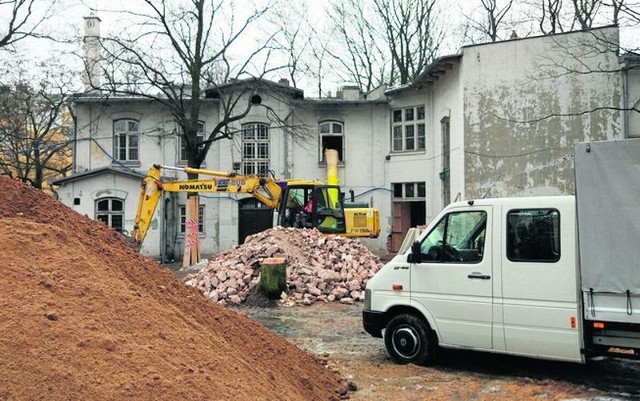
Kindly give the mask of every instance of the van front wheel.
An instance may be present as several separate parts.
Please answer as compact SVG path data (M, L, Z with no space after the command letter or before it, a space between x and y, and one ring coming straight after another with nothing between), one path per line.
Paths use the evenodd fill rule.
M422 365L432 362L434 346L428 324L421 319L413 315L407 314L401 314L390 320L386 327L384 335L385 346L388 353L395 362L402 364L412 363Z

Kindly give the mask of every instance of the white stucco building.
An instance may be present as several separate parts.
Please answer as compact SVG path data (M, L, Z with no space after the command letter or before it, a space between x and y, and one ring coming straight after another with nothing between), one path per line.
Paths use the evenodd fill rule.
M344 191L380 210L381 237L363 240L372 251L384 253L389 235L396 250L409 227L428 223L443 206L457 199L504 196L566 194L574 191L572 145L578 142L640 135L637 115L626 116L620 109L637 103L640 96L640 77L636 69L623 68L638 62L633 56L618 58L618 28L607 27L583 32L528 38L464 47L459 54L439 58L411 84L361 94L358 88L344 87L336 98L310 99L284 81L248 80L233 84L250 85L263 100L247 117L228 128L238 132L231 140L215 141L202 168L249 173L271 170L277 178L326 179L323 148L339 150L339 180ZM59 199L74 209L123 230L132 230L142 174L153 164L185 166L185 162L177 127L169 113L160 105L143 99L106 97L89 93L75 96L72 100L77 120L73 175L55 182ZM223 194L201 197L201 249L203 257L240 243L262 211L251 197ZM165 194L142 249L142 253L165 260L181 257L184 238L184 194ZM206 94L200 119L203 134L221 119L218 98L231 88L223 86ZM166 171L167 178L187 179L183 173ZM275 124L272 112L288 125Z

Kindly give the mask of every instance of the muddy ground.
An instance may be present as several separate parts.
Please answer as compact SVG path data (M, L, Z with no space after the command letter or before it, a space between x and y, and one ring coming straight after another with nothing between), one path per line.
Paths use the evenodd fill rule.
M349 400L404 401L452 400L500 401L527 400L561 401L605 401L640 400L640 361L605 358L591 361L586 365L539 360L468 351L439 350L438 360L433 366L397 365L385 353L383 340L371 337L363 331L361 318L362 304L346 305L335 303L317 303L311 306L237 307L233 309L248 316L292 342L304 350L327 360L329 365L352 383L355 389L349 393ZM184 277L185 272L178 267L174 272L178 278Z
M330 366L352 381L358 390L350 392L350 400L570 400L591 400L604 401L640 399L640 362L624 360L602 359L585 365L536 360L465 351L442 351L436 365L429 367L410 365L398 365L392 362L385 352L382 340L370 337L362 330L361 313L362 304L344 305L334 304L318 304L308 307L242 308L237 309L293 342L306 351L327 359Z

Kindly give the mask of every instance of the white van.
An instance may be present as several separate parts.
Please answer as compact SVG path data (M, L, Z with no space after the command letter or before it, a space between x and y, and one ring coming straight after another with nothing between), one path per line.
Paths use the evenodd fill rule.
M384 338L386 348L391 357L399 363L428 363L433 357L435 347L460 348L583 363L589 356L608 355L639 358L640 352L640 189L640 139L576 145L576 196L512 198L472 200L451 204L441 212L406 252L398 255L384 266L367 284L363 314L364 329L372 336Z

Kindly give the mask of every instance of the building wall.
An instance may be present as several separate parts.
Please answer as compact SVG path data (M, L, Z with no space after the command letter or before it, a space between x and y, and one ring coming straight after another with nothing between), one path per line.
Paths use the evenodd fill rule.
M112 100L105 103L94 101L82 101L77 103L75 109L78 123L75 155L76 173L108 167L123 169L143 174L154 164L169 166L184 166L179 160L179 145L176 122L166 110L157 104L141 100L132 101ZM114 178L110 175L104 174L85 180L73 181L57 190L62 202L82 213L93 217L95 212L93 203L82 201L80 207L73 205L73 199L101 190L120 194L125 201L125 230L130 232L133 228L141 181L130 178ZM176 218L179 206L186 204L186 194L172 194L166 193L158 205L147 234L141 252L146 255L156 257L162 256L181 255L184 244L184 235L179 232ZM113 121L124 118L138 119L140 125L139 162L121 162L113 160ZM201 203L204 207L204 223L205 231L200 235L202 255L209 255L219 249L216 234L219 216L218 200L203 196ZM217 105L212 102L206 102L200 117L205 125L205 131L217 123L218 113ZM169 170L162 170L164 180L184 180L188 178L185 173ZM219 169L219 163L215 156L216 144L201 168Z
M294 106L262 92L263 104L285 121L296 128L279 127L276 120L270 119L263 106L255 107L247 117L235 123L234 129L240 130L244 123L260 122L270 126L270 166L277 179L311 179L325 182L327 178L326 166L320 159L319 123L329 120L343 122L344 132L343 136L344 160L338 167L339 184L349 197L349 190L353 190L357 201L367 202L373 207L380 209L380 216L389 216L389 192L385 184L384 157L388 152L388 110L384 104L354 103L350 102L325 104L312 101ZM218 232L220 249L225 249L237 243L238 211L238 203L225 197L226 201L220 201L220 217ZM241 134L230 140L221 141L217 156L222 170L227 172L234 163L242 160L242 143ZM382 234L379 239L366 239L362 240L373 250L382 251L385 247L385 240ZM244 198L248 195L233 195L233 199Z
M308 129L308 140L304 142L294 142L290 159L293 163L291 169L293 178L306 178L326 181L327 177L326 165L320 162L321 147L319 129L320 122L337 121L343 123L344 131L343 137L344 157L338 168L339 183L348 201L352 190L356 202L365 202L371 207L378 208L381 219L381 233L379 239L361 239L373 251L381 251L385 249L390 214L389 189L385 168L385 157L389 152L389 111L387 105L383 103L352 102L324 104L317 102L311 102L296 114Z
M543 37L516 40L464 48L462 60L462 82L464 94L464 141L466 190L464 198L511 196L572 194L574 189L572 146L578 142L619 138L621 134L621 119L619 111L610 109L591 111L600 107L618 107L621 103L621 89L617 54L618 48L618 28L602 29Z
M433 107L431 112L433 129L433 148L434 170L428 178L428 188L433 188L434 194L438 192L440 196L432 196L427 203L427 221L432 220L445 206L442 195L443 187L443 182L439 174L442 170L443 161L441 121L448 116L450 127L450 144L449 148L450 168L450 202L454 201L465 194L465 187L463 117L463 92L461 83L460 64L456 62L450 71L448 71L434 83L431 90L433 98Z
M604 29L465 47L460 59L433 83L388 92L388 104L384 97L371 101L324 99L299 99L293 102L278 92L274 96L263 87L257 90L263 101L242 120L233 123L228 129L239 134L213 144L203 168L231 172L235 162L242 162L242 124L263 123L270 125L270 167L278 179L290 178L326 180L326 167L320 160L319 124L330 119L344 123L344 162L339 165L339 182L347 197L352 189L359 200L379 209L382 229L379 239L364 239L365 244L373 251L383 252L393 225L393 183L426 182L425 214L427 223L445 206L442 197L442 119L448 116L450 125L450 172L451 200L483 197L564 194L574 192L572 147L577 142L621 137L623 121L619 110L622 98L622 83L617 56L617 28ZM84 101L77 104L78 130L75 157L77 173L109 166L121 168L120 163L112 163L114 118L132 117L140 120L140 162L124 166L142 174L154 163L176 166L179 147L173 117L157 105L146 101L124 102L113 98L104 104ZM204 258L238 243L239 200L249 196L241 194L201 194L201 203L205 205L205 232L201 237L200 249ZM105 175L79 182L71 182L58 191L62 201L84 214L93 215L91 195L101 191L118 191L126 200L126 229L131 231L138 195L139 181ZM177 228L177 208L185 203L186 194L164 194L142 250L146 255L182 255L183 239ZM425 105L426 147L425 151L391 152L391 113L395 108ZM216 103L207 100L202 117L207 132L221 119ZM636 108L640 90L640 73L631 69L629 91ZM631 134L640 136L636 113L630 119ZM187 179L182 172L165 171L166 179ZM591 51L604 43L614 44L615 51ZM73 198L83 196L80 207L74 207ZM591 68L597 72L583 73L578 68ZM273 118L274 114L287 123L285 127Z

